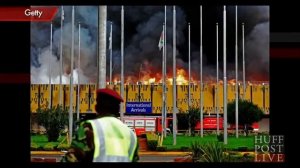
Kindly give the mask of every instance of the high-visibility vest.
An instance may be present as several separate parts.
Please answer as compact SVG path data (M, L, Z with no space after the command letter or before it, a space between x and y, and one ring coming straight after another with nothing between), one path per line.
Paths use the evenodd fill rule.
M95 148L94 153L93 162L132 162L137 145L137 138L134 132L118 119L114 117L104 117L92 120L87 120L92 125L94 136L94 144Z

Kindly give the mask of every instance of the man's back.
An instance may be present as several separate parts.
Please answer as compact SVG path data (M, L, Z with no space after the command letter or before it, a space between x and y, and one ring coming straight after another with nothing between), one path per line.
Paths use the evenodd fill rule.
M98 119L88 121L92 126L94 134L94 140L95 148L94 157L93 161L97 162L106 161L132 161L133 153L136 147L137 141L137 137L136 139L135 133L132 132L130 128L129 128L119 120L113 117L103 117Z
M135 162L139 160L138 153L138 144L136 136L134 132L118 119L114 117L104 117L95 119L91 120L88 120L82 123L77 131L76 138L72 141L71 148L64 159L65 162L113 162L111 161L120 162L127 162L131 161ZM123 157L107 157L107 155L114 156L128 156L128 159ZM98 153L102 154L101 156L96 154Z
M76 132L76 137L72 141L71 147L68 152L64 157L63 161L70 162L128 162L133 161L133 162L138 160L138 144L136 135L126 125L116 118L120 113L120 103L124 102L122 98L116 91L109 89L98 89L96 92L97 95L95 109L97 113L97 118L95 119L85 121L81 123Z

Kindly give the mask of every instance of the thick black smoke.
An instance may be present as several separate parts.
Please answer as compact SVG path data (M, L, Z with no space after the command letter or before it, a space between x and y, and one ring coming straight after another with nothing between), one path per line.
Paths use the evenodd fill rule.
M125 36L125 52L124 56L125 72L125 76L132 76L132 81L142 80L140 76L151 77L159 77L162 69L162 51L159 50L158 45L162 29L162 25L164 21L164 6L124 6L125 20L124 26ZM168 69L172 67L172 55L173 17L173 9L169 6L167 10L167 65ZM177 46L184 44L186 40L183 32L186 24L185 15L184 11L180 7L176 7L176 21L177 25L176 29L177 35ZM108 19L117 21L112 24L116 27L117 33L116 31L117 36L120 36L120 7L108 7ZM120 58L119 51L114 53L115 59L115 67L114 72L118 74L120 71ZM120 38L114 38L115 40L113 44L118 50L120 47ZM180 67L184 66L180 59L177 63L179 68ZM177 49L177 57L180 57L180 53ZM128 34L132 34L132 36L127 36ZM110 13L114 13L111 16Z
M242 77L242 23L245 23L245 54L246 80L255 81L269 81L269 6L238 6L238 54L239 68L238 77L240 81ZM206 11L207 7L203 6L203 48L203 77L205 81L216 81L216 46L215 23L219 21L219 78L223 79L223 11L223 6L215 9L215 11ZM235 6L227 6L227 78L230 80L235 78ZM199 47L199 41L197 38L195 44L192 43L191 49L192 51L192 70L194 78L199 79ZM187 48L183 58L185 61L185 66L187 70ZM198 21L199 17L195 19L192 18L193 23ZM193 25L192 28L192 33L199 30L193 30ZM200 34L196 32L196 37ZM199 23L196 27L199 29ZM199 7L195 8L199 10ZM208 10L214 10L213 8Z
M125 68L124 70L125 76L132 76L132 81L137 81L141 76L158 77L161 70L162 51L159 51L158 45L164 19L164 6L125 6L124 43L125 48L124 59ZM257 74L262 74L262 80L268 79L269 67L269 7L265 6L241 6L239 9L239 22L247 20L245 42L246 70L247 80L253 79L257 79ZM98 15L98 7L94 6L79 6L75 8L75 19L76 25L75 30L74 75L76 84L78 72L81 76L81 83L96 82L97 39ZM53 21L53 52L51 56L49 51L50 39L50 23L40 23L42 22L31 23L31 77L32 83L48 83L49 79L48 70L50 62L52 83L59 83L59 73L60 35L60 21L61 17L60 10ZM113 22L113 41L112 45L113 49L113 76L119 78L120 71L121 21L121 8L118 6L108 6L108 20ZM187 58L188 54L182 48L182 46L187 46L187 24L185 10L176 6L177 54L177 67L180 68L188 69ZM63 55L64 73L63 82L67 83L69 80L68 76L71 72L70 67L71 39L71 6L64 6L65 12L63 34ZM167 64L168 74L172 74L173 28L173 7L168 6L167 11ZM204 47L203 60L203 70L204 80L214 80L216 73L216 67L208 62L208 57L215 57L215 54L207 54ZM193 78L199 80L199 44L192 44L191 61ZM78 70L78 22L81 22L81 71ZM234 78L234 64L228 62L228 78ZM220 77L222 77L222 55L220 51L219 57L220 59ZM233 7L228 9L228 18L234 12ZM110 25L108 21L107 27L107 39L109 35ZM241 70L241 50L239 54L240 70ZM239 38L239 48L241 49L241 37ZM107 64L107 77L109 73L109 64ZM220 33L223 26L219 26ZM241 71L238 76L241 80ZM204 16L207 20L210 16ZM109 57L109 51L107 53Z
M269 81L269 37L270 33L269 24L269 6L238 6L238 21L241 25L242 22L245 23L245 56L246 76L246 80L250 80ZM239 79L242 79L242 72L241 74L242 66L242 41L241 26L239 26L239 45L238 43L239 51L239 67L240 71L239 75ZM233 15L235 11L235 7L231 6L229 9L229 15ZM232 69L236 68L232 64Z
M249 33L245 38L245 51L246 65L246 69L248 80L269 80L269 38L270 34L269 23L269 6L260 6L258 7L241 7L244 8L248 8L248 10L245 10L245 14L250 18L248 23L250 28Z

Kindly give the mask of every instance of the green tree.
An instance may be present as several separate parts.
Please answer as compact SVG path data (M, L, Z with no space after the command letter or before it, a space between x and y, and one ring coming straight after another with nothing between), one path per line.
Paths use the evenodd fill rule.
M195 127L198 120L199 122L200 118L200 112L199 108L190 107L190 109L185 112L181 111L177 114L178 125L178 129L182 129L187 130L188 128L191 133L193 137L194 135L195 137Z
M68 122L68 113L67 109L63 109L63 107L61 106L57 106L55 107L50 109L48 108L38 109L36 115L37 123L42 126L45 127L47 136L49 142L53 142L57 141L61 131L64 129Z
M191 135L194 136L195 136L195 128L197 121L201 120L200 119L200 109L198 108L193 108L193 107L189 109L188 112L188 118L189 128L191 131Z
M186 112L180 111L177 115L178 125L178 129L181 130L187 130L188 128L188 113Z
M254 124L252 123L256 122L260 121L263 117L263 111L256 105L249 101L239 99L238 104L238 111L239 125L244 125L246 136L248 136L249 125ZM235 124L235 101L228 103L227 110L228 119L228 123L233 124Z

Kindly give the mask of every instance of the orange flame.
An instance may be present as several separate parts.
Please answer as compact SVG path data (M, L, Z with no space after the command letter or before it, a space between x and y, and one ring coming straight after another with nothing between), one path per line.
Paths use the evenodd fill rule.
M148 74L150 73L143 72L143 75L138 78L134 76L127 76L124 81L126 83L124 84L133 83L138 83L146 85L151 84L155 84L162 83L162 77L160 73L152 74ZM184 69L180 68L176 70L176 84L179 85L187 85L188 83L188 76L187 72ZM173 84L173 80L172 75L168 74L166 77L166 83L171 85ZM116 76L118 77L114 77L113 82L116 84L120 83L120 76ZM193 78L191 76L191 82L195 82Z
M188 80L186 78L187 75L184 69L177 69L176 76L176 84L179 85L183 85L188 84ZM169 77L168 79L167 77L168 84L172 85L173 83L173 78Z
M150 78L149 81L150 85L152 83L155 83L156 79L154 78Z
M227 83L231 85L235 85L236 84L236 80L235 79L231 79L230 81L229 79Z
M157 73L154 78L149 75L146 75L142 76L140 81L138 81L136 77L132 76L130 76L126 77L125 82L125 84L130 84L128 83L135 84L144 84L142 85L157 84L162 83L162 79L160 74ZM188 85L188 79L187 74L184 69L177 69L176 82L177 85ZM267 84L270 82L266 81L246 81L246 85L260 84L262 83ZM169 74L166 78L166 84L171 85L173 84L173 78ZM120 78L119 76L115 76L113 79L113 84L119 84L121 83ZM227 81L227 85L235 85L236 83L235 79L232 79ZM216 81L204 81L204 83L209 84L216 84ZM197 81L195 81L191 76L191 83L198 84ZM219 79L219 85L223 85L223 80L221 79ZM244 83L243 82L239 80L237 84L241 85ZM106 83L109 84L109 82Z

